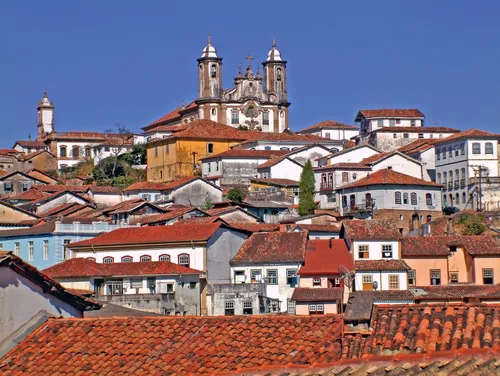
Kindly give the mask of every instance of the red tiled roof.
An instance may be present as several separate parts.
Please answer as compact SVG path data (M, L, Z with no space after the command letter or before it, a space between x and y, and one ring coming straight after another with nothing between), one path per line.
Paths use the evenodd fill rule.
M209 224L191 224L172 226L150 226L127 228L122 228L106 233L100 235L94 238L78 242L72 243L70 248L96 246L118 245L141 244L169 243L182 242L203 242L209 239L221 225L220 223L211 223Z
M174 225L189 224L199 224L212 223L219 222L226 223L224 220L217 216L208 216L204 217L197 217L183 218L174 223Z
M190 109L197 107L197 106L194 101L193 101L183 108L182 106L177 108L158 119L153 122L149 125L141 129L145 130L151 130L149 129L155 128L155 126L163 124L173 120L180 119L181 117L180 111L182 111Z
M139 218L132 221L131 222L132 225L139 224L144 225L157 223L162 222L166 222L176 218L181 217L187 213L188 213L196 209L192 208L182 208L180 209L169 210L167 213L151 215Z
M444 143L453 140L471 138L493 138L500 139L500 134L497 134L477 129L473 128L465 131L460 132L445 138L438 140L437 144L438 143Z
M421 118L425 116L420 110L416 109L372 109L370 110L359 110L358 115L360 114L366 118L383 118L388 117L409 118Z
M399 239L401 235L395 223L389 220L373 219L367 220L347 220L343 221L342 226L349 239L358 240L395 240Z
M299 270L298 275L340 275L339 268L342 265L349 270L354 270L354 264L351 253L349 251L343 239L333 239L329 240L309 240L307 245L304 264Z
M242 264L279 263L300 263L304 261L307 238L307 232L267 232L263 233L255 233L245 242L236 255L231 261L231 265Z
M340 223L338 224L297 224L296 227L298 227L304 230L306 230L310 232L339 232L340 230Z
M288 150L262 150L240 149L230 149L221 153L205 157L200 160L212 159L217 158L270 158L276 156L282 156L291 152Z
M136 262L123 262L107 264L99 264L86 258L73 258L64 261L53 266L43 270L43 273L55 279L59 279L85 277L121 276L166 275L201 274L204 272L166 261Z
M358 271L384 271L409 270L410 268L405 261L401 260L387 259L382 260L355 260L355 269Z
M69 191L75 193L85 193L89 187L92 187L90 185L86 185L76 186L70 185L48 184L46 185L42 185L36 186L36 190L37 189L43 192L56 193L54 192Z
M330 129L343 129L354 130L358 130L359 128L358 126L350 125L331 120L326 120L316 124L303 129L298 132L303 132L312 130L325 128Z
M449 247L446 244L446 240L453 237L448 236L419 236L405 237L401 238L401 249L402 257L421 256L442 257L446 257L450 255Z
M451 285L431 286L425 286L412 288L414 299L419 302L428 301L440 301L444 302L449 301L466 301L471 298L475 300L479 299L480 301L491 300L500 300L500 285L478 285L456 284L449 284Z
M101 194L111 193L116 194L120 194L120 190L118 188L111 186L100 186L92 185L94 186L90 186L87 190L88 191L90 190L91 192Z
M301 302L318 302L337 301L341 301L343 296L343 288L295 288L291 298L292 301Z
M22 192L21 192L13 196L8 197L8 200L11 201L17 200L24 201L32 201L41 199L45 197L49 196L49 194L41 191L40 190L35 188L32 188L26 191Z
M22 147L24 147L29 148L27 147L36 148L44 148L47 146L41 141L30 141L18 140L14 145L18 144L19 145Z
M298 187L299 185L299 181L289 179L269 178L254 178L250 180L253 182L270 185L274 185L282 187Z
M370 174L368 176L357 181L346 185L342 187L344 189L358 187L378 185L403 185L424 186L440 188L442 185L429 181L417 178L397 172L393 170L383 169Z
M368 354L381 355L388 353L409 353L416 354L436 352L435 355L448 350L490 348L499 344L500 339L498 334L500 309L500 305L467 305L463 304L455 305L444 304L418 305L377 305L374 310L370 327L374 329L367 336L345 334L342 352L342 358L365 358ZM470 373L465 369L463 375Z
M112 215L127 212L131 212L138 209L143 206L147 206L158 213L164 213L166 210L151 203L146 201L142 201L128 200L130 201L126 201L122 202L120 206L116 208L111 211L107 211L110 209L106 207L107 214Z
M55 133L56 132L49 134L48 139L63 140L63 139L74 140L88 140L88 139L104 141L106 139L107 135L103 133L97 132L71 132Z
M7 155L17 154L20 153L20 152L14 149L0 149L0 155L4 156Z
M2 177L8 175L9 173L1 169L0 170L0 177Z
M123 374L146 375L206 375L224 371L234 373L236 369L275 364L296 364L302 366L339 360L342 326L338 315L297 316L276 316L185 317L149 317L73 319L51 319L2 358L0 366L5 376L24 374L29 375L82 374L119 375Z
M264 168L266 168L274 166L279 163L288 158L287 155L282 155L284 156L280 156L274 157L263 163L257 166L257 169Z
M231 227L248 231L253 232L270 232L279 231L280 227L279 224L262 223L260 222L256 223L242 222L233 222L232 224L231 222Z
M380 152L382 153L375 154L369 157L363 159L360 163L367 164L372 164L381 160L393 154L392 152Z
M384 127L374 130L374 132L391 133L456 133L461 131L454 128L444 127Z
M315 171L329 170L340 169L356 169L371 170L371 167L363 163L345 162L339 162L341 163L336 163L331 165L327 165L319 167L312 169Z
M166 189L166 184L146 181L144 182L137 182L132 184L123 190L123 192L128 192L138 190L151 190L162 191Z
M40 218L41 217L47 217L53 215L55 215L72 207L75 205L81 206L77 203L71 202L73 203L64 203L56 206L43 212L39 213Z
M440 141L439 139L418 139L414 141L397 149L399 152L406 153L413 153L419 151L423 151L433 147L435 146L433 145Z
M40 150L24 155L17 156L17 159L23 161L29 160L39 155L46 153L50 155L55 158L57 158L56 155L55 155L50 152L46 150Z

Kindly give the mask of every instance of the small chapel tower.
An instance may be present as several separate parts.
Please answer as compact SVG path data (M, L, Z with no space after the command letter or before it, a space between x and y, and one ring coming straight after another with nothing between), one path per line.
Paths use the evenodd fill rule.
M43 138L55 130L54 125L54 112L55 108L54 103L49 101L46 90L44 90L44 94L42 100L38 104L37 110L38 112L38 126L37 139L41 139Z
M212 45L210 35L208 37L207 46L203 49L201 57L197 59L198 63L198 76L199 90L198 99L218 99L223 88L222 85L222 58L218 57L216 50Z
M276 47L276 42L273 37L272 48L269 52L266 60L262 63L264 71L264 91L268 94L274 93L278 96L278 100L286 102L287 100L286 77L286 61L283 60L279 51Z

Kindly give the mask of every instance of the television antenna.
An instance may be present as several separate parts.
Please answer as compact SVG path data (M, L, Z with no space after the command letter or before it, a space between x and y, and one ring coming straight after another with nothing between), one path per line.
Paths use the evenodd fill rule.
M340 264L338 268L339 275L344 279L344 284L349 288L353 287L352 286L352 282L354 278L355 272L354 270L351 271L346 267L342 264Z

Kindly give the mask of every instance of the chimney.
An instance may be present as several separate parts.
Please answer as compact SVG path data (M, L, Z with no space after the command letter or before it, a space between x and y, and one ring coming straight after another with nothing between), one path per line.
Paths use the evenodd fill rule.
M332 240L330 237L329 242L329 247L331 250L332 246Z

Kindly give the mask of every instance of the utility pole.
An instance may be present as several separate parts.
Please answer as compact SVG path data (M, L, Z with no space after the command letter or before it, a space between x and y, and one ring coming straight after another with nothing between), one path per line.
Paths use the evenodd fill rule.
M476 207L477 207L476 211L481 212L482 210L482 170L487 171L487 168L481 165L471 165L471 167L474 171L474 175L479 178L477 184L476 182L477 190L477 203Z

